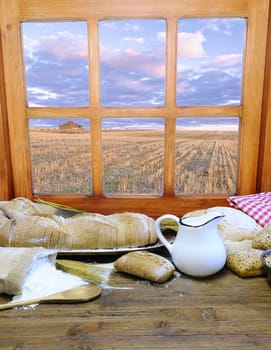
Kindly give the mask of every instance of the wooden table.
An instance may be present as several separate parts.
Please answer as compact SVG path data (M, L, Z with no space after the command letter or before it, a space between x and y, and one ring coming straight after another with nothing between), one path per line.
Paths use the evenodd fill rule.
M53 349L87 349L91 350L152 349L194 349L220 349L271 349L271 289L265 277L242 279L224 268L220 273L212 277L204 279L196 279L183 275L177 275L171 280L162 285L154 284L114 272L107 286L103 290L102 295L93 301L80 304L52 305L44 304L32 308L1 311L0 318L0 349L40 349L44 350Z

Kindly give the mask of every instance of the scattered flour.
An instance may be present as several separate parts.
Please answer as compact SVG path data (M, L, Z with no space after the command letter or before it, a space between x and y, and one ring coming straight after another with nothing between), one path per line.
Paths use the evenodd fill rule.
M48 261L41 259L40 261L36 262L28 274L24 284L22 288L22 292L20 295L14 296L12 300L15 301L32 299L46 296L69 289L82 285L89 284L86 281L78 277L62 271L57 269L53 264Z

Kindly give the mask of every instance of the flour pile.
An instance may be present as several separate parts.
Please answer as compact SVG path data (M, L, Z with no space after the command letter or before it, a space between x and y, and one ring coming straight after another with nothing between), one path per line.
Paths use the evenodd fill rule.
M69 289L83 285L89 284L87 282L76 276L71 275L60 270L57 270L56 267L47 261L40 261L32 267L28 275L22 288L21 294L14 296L12 300L15 301L32 299L46 296Z
M56 268L56 260L57 252L54 250L50 250L43 248L8 248L0 247L0 293L7 294L13 297L13 301L27 300L47 296L61 291L88 284L86 281L78 277L65 272Z

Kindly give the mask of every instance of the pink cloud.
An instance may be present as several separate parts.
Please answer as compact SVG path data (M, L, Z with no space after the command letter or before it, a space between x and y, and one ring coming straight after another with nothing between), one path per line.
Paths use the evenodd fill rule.
M116 69L126 69L132 71L136 71L149 76L151 75L155 77L163 77L165 74L165 66L163 63L163 52L147 54L138 50L131 48L127 48L123 51L119 50L111 51L105 46L100 46L100 52L101 62L107 64L109 68ZM158 60L157 57L162 57Z
M183 58L198 58L206 56L205 51L203 46L203 42L206 40L203 34L199 31L193 33L187 32L182 32L178 33L178 54Z
M73 58L80 57L87 57L88 53L87 40L85 36L73 34L68 31L60 32L53 36L44 37L40 40L39 45L39 50L46 51L52 54L57 60L62 61Z
M211 61L207 61L203 63L203 66L211 66L222 67L231 66L241 61L243 56L241 55L243 54L226 54L222 55L218 55L215 59Z
M141 52L132 48L128 48L124 50L124 53L128 54L126 55L135 56L140 56L141 54Z

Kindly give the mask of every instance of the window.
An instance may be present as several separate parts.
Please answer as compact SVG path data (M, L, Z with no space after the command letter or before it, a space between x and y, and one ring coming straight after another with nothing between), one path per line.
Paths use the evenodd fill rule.
M176 142L175 187L175 193L180 195L183 194L225 194L227 195L236 193L237 187L236 177L237 179L238 162L239 122L238 118L225 118L217 117L209 118L205 117L199 118L177 118Z
M157 19L133 20L128 19L119 21L105 20L99 22L101 85L101 104L106 107L121 106L163 106L165 102L165 45L164 36L166 29L166 21Z
M39 196L88 210L107 212L124 210L143 211L154 217L166 211L178 214L197 207L225 204L228 194L255 192L259 150L258 146L264 74L265 40L267 33L268 1L243 0L230 4L225 0L219 3L209 0L209 7L196 0L183 3L174 0L169 7L167 2L162 1L158 9L150 0L135 5L125 2L113 7L107 3L76 1L76 6L52 6L45 0L38 9L28 0L16 7L11 0L7 7L1 30L5 36L3 47L12 166L15 195L31 197ZM55 168L61 168L61 172L51 171L52 181L41 183L40 164L52 164L54 152L58 152ZM43 144L44 149L49 148L50 163L39 162L36 151ZM21 49L19 32L23 36ZM65 177L67 188L61 181Z
M242 84L243 52L245 44L244 40L246 31L246 20L243 18L209 18L207 19L180 19L178 23L178 28L177 95L177 105L181 106L204 105L240 105L242 100Z
M112 118L105 118L102 123L103 129L102 137L103 141L103 158L104 192L106 195L115 194L119 194L123 195L132 194L149 195L147 194L159 195L163 195L164 189L164 123L162 119L132 118L124 118L120 119Z
M88 75L88 57L87 26L86 22L74 22L67 21L63 22L22 22L22 28L24 55L24 63L26 79L28 107L53 107L76 106L88 106L89 102Z
M41 119L29 119L29 126L30 147L32 176L32 190L34 194L92 194L91 163L91 152L90 125L88 119L78 119L68 118L59 119L53 118L43 118Z

